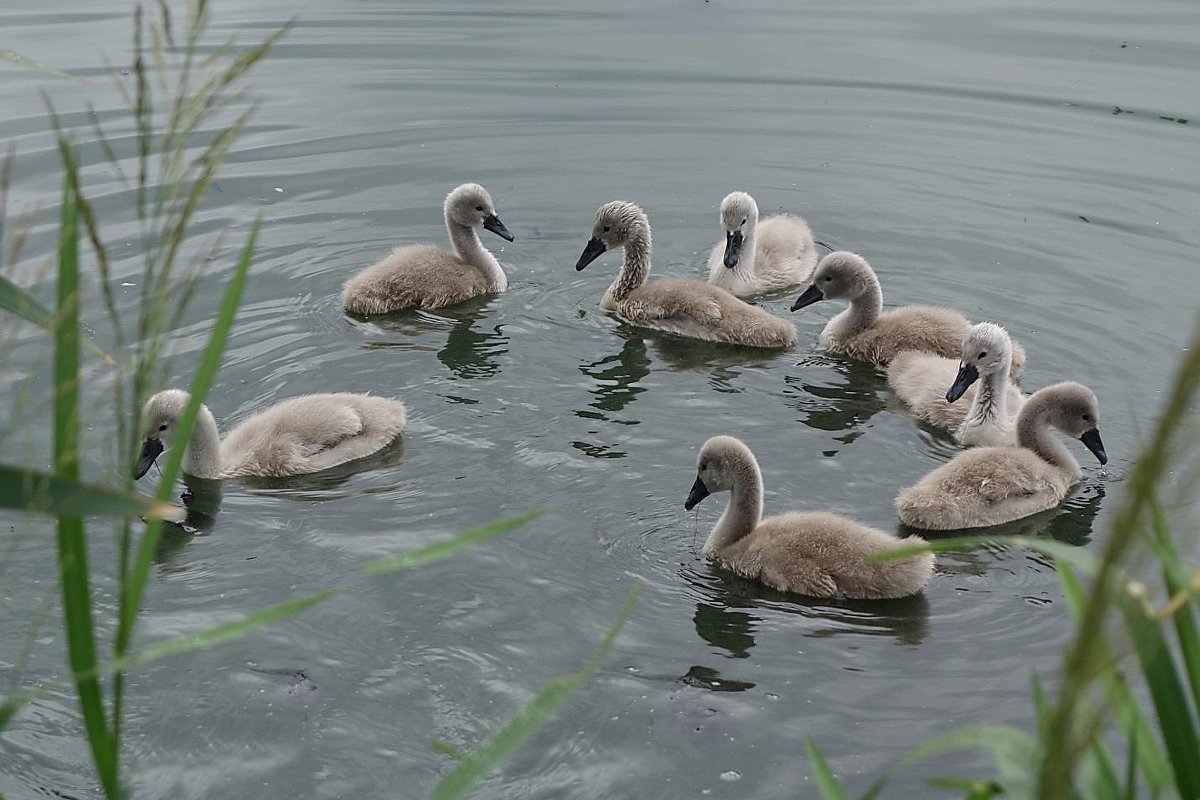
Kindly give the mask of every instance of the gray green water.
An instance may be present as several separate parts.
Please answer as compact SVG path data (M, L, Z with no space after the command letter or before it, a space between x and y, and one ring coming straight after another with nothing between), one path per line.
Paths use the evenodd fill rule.
M975 721L1030 725L1029 675L1051 678L1069 624L1051 563L1002 544L942 558L925 595L897 603L816 603L765 591L709 566L697 552L722 503L682 511L698 446L712 433L736 433L754 448L765 471L767 511L829 508L892 531L894 494L955 452L951 443L903 415L875 370L814 351L815 336L835 309L826 303L794 315L801 342L788 354L755 359L626 329L596 309L617 261L611 254L579 275L572 269L599 203L623 197L644 205L655 231L655 274L699 274L726 191L748 188L764 210L804 213L822 241L863 252L879 270L888 303L942 303L1006 325L1029 349L1026 390L1067 378L1087 382L1100 396L1110 466L1104 472L1077 446L1086 477L1063 509L1013 528L1094 548L1189 331L1198 295L1200 9L1189 3L1064 2L702 2L227 2L216 3L214 38L234 33L251 42L294 14L301 21L250 80L264 103L200 216L197 235L266 219L260 255L209 407L227 424L287 395L338 388L399 395L412 412L404 444L373 471L271 487L228 486L212 532L164 540L141 619L141 643L189 631L334 583L352 589L332 603L228 646L139 669L130 680L126 765L136 797L422 797L448 765L431 738L469 749L549 680L585 661L634 583L646 584L638 609L598 676L479 792L479 797L813 797L802 741L812 733L851 788L860 791L914 743ZM116 281L136 281L135 222L80 113L89 99L118 133L125 124L102 62L128 63L128 3L65 0L34 7L0 1L0 43L91 80L70 84L0 66L0 137L17 145L16 204L45 209L15 279L53 296L40 271L51 251L59 172L38 87L50 90L88 161L87 183L117 254ZM444 240L439 204L450 187L469 179L488 186L516 242L488 237L512 280L509 293L454 311L361 324L341 315L340 283L398 243ZM0 679L10 682L17 654L40 616L23 684L63 674L49 526L0 515ZM0 735L0 792L10 798L98 795L72 694L58 691L38 701ZM47 348L43 335L3 320L4 462L46 463ZM551 512L524 530L418 572L371 581L354 575L364 560L435 541L470 525L544 505ZM215 261L176 343L178 383L190 377L232 260ZM86 472L96 478L113 469L103 371L93 367ZM92 542L99 612L112 617L114 542L100 534ZM927 776L954 770L945 763L904 773L889 797L925 795ZM122 309L136 309L137 287L117 287ZM957 759L963 772L987 766L970 753ZM103 322L95 291L86 308ZM788 298L765 305L787 316Z

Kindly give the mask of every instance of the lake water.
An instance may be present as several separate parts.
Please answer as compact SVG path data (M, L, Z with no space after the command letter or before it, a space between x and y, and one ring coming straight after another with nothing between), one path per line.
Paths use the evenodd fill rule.
M259 213L266 220L252 281L208 405L226 425L291 394L338 389L397 395L410 407L410 430L376 470L266 488L229 485L210 534L164 540L145 603L138 640L147 644L334 584L350 590L332 602L235 643L140 669L130 678L125 765L138 798L423 796L452 764L430 741L472 748L549 681L586 661L633 586L646 586L634 615L598 674L477 793L491 798L814 797L803 741L810 733L856 793L917 742L970 723L1031 724L1030 674L1051 680L1070 624L1050 562L1002 544L942 557L924 595L894 603L814 602L766 591L709 565L697 553L724 499L683 512L698 447L710 434L733 433L752 445L765 471L767 512L828 509L894 531L894 495L957 450L947 438L914 424L889 394L879 371L816 351L815 337L838 303L787 314L791 296L763 304L799 327L794 351L755 358L625 328L596 307L619 259L611 253L580 274L573 270L598 204L620 197L642 203L655 230L655 274L701 274L725 192L747 188L763 210L805 214L822 242L863 252L880 272L887 304L940 303L1005 325L1029 350L1025 389L1077 378L1098 392L1110 465L1104 471L1074 442L1086 477L1063 509L1012 528L1096 549L1195 318L1200 233L1200 7L1185 2L817 2L429 2L217 2L212 37L256 41L294 13L300 22L249 80L262 105L198 218L197 236L232 228L229 251ZM92 81L72 83L0 66L0 137L17 146L13 207L43 209L15 278L45 298L60 175L39 88L49 91L82 148L88 187L116 255L115 282L138 280L130 206L80 114L90 99L113 131L128 130L103 65L129 63L128 2L64 0L32 6L0 1L0 43ZM508 293L452 311L361 323L340 313L341 282L398 243L445 242L440 202L461 181L484 183L516 242L483 234L510 274ZM50 525L5 514L0 567L0 677L8 689L25 644L32 648L21 686L64 674ZM98 796L72 692L43 697L0 734L0 794L13 798ZM4 317L4 462L45 464L49 370L45 337ZM373 580L355 574L361 563L541 505L550 511L528 527L425 569ZM216 260L176 338L172 383L186 386L232 266ZM86 473L99 481L114 470L105 372L90 361ZM985 758L969 753L902 773L887 797L930 796L929 775L987 770ZM116 545L99 524L92 542L99 614L112 619ZM108 328L94 285L85 305L105 346ZM117 287L119 305L133 314L138 288Z

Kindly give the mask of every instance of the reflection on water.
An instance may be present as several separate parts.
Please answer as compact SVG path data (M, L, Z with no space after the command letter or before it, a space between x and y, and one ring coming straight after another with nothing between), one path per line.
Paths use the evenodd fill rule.
M698 602L694 618L697 634L704 640L729 652L731 657L744 658L755 643L754 632L762 617L738 609L769 609L799 615L817 624L806 628L805 635L820 638L841 635L890 636L905 644L918 645L929 633L929 603L924 593L905 598L884 601L843 599L833 600L814 598L774 590L711 563L708 575L685 569L682 573L683 578L704 591L707 600Z
M589 405L589 410L581 410L574 412L580 417L633 425L638 424L637 420L614 420L602 412L618 412L624 410L644 389L636 384L649 374L651 363L646 351L645 342L639 337L628 337L618 353L593 362L584 362L578 369L596 382L596 388L588 390L595 399Z
M800 413L799 421L809 427L824 431L845 433L833 439L848 445L857 440L862 434L863 425L873 416L887 407L886 396L881 396L878 389L884 382L874 366L842 357L835 354L830 354L810 363L810 359L802 360L797 366L803 370L800 374L785 376L784 404ZM823 452L826 457L836 455L838 449ZM831 371L837 380L829 380Z
M693 665L679 680L680 684L716 692L741 692L755 687L754 683L723 678L718 670L697 665Z
M415 341L422 333L446 330L445 344L437 353L437 359L461 379L473 379L494 377L502 371L496 359L508 353L508 340L501 324L476 326L487 314L487 306L494 300L494 296L483 295L451 307L431 312L410 310L369 318L370 323L384 330L401 334ZM417 349L411 341L372 341L363 345L368 349L383 349L392 348Z

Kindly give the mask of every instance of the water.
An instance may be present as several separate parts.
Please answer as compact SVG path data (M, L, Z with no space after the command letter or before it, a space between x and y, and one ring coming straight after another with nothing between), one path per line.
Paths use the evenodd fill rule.
M253 278L209 406L227 424L287 395L337 388L398 395L410 406L411 429L375 470L271 487L227 486L209 535L166 538L148 591L139 642L181 634L332 584L350 589L328 604L228 646L142 668L130 678L126 771L138 797L423 796L450 764L430 740L468 749L506 720L547 680L583 664L634 584L646 585L636 613L598 675L478 792L480 797L811 797L803 737L812 734L851 789L859 792L914 743L977 721L1030 725L1029 675L1051 679L1069 626L1054 571L1044 558L1001 545L943 557L925 595L894 603L817 603L767 591L711 567L697 553L723 502L682 512L699 445L712 433L735 433L753 446L765 470L767 511L828 508L893 531L893 496L956 450L902 414L876 371L812 349L833 303L787 315L788 297L765 306L796 321L801 341L793 353L761 359L639 333L596 309L616 266L610 254L579 275L572 269L599 204L622 196L645 206L655 231L655 274L695 274L718 236L716 208L727 190L749 188L764 210L804 213L822 241L864 252L880 271L887 303L943 303L1008 326L1030 351L1025 388L1079 378L1101 397L1108 471L1075 446L1087 475L1064 509L1013 527L1095 549L1188 333L1197 298L1197 9L1182 3L923 3L808 4L748 2L426 4L310 1L287 4L217 3L214 36L255 40L293 13L301 22L250 80L263 104L199 217L198 233L234 228L231 247L258 213L266 223ZM16 278L51 298L40 271L51 248L59 174L38 87L48 88L71 127L89 99L116 133L126 129L100 57L128 62L128 4L63 2L34 11L12 2L0 5L5 44L93 82L70 84L0 67L1 135L17 144L16 205L45 207ZM455 310L361 324L339 313L340 283L399 242L444 241L440 199L465 179L487 185L516 242L484 235L510 273L509 293ZM0 675L8 681L32 627L24 684L63 674L49 527L6 515L0 586ZM57 690L35 703L2 734L0 792L10 798L98 795L72 695ZM6 323L4 461L46 462L44 336ZM354 572L363 562L540 505L550 513L519 532L418 572L367 581ZM116 280L137 281L129 204L83 126L77 129L91 192L117 255ZM190 376L232 261L219 258L177 337L173 384ZM114 470L102 369L90 366L87 474ZM928 795L928 775L986 770L986 759L971 753L901 774L889 796ZM99 614L112 619L114 544L100 526L92 544ZM107 334L98 295L87 304L102 344ZM121 309L135 309L136 287L118 288Z

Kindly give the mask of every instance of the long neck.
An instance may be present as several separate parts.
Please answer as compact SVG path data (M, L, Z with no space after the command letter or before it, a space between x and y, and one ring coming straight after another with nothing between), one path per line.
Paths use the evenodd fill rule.
M1008 423L1007 398L1010 367L1007 361L999 367L982 375L966 420L967 425L981 424L991 422Z
M864 276L865 287L863 292L850 302L848 309L839 316L839 333L843 336L849 336L864 330L874 324L882 312L883 302L882 289L874 273Z
M1036 393L1025 404L1020 413L1017 422L1017 438L1019 446L1032 450L1041 458L1047 462L1075 474L1080 472L1079 464L1062 443L1052 435L1049 422L1050 402L1044 397L1039 397Z
M498 261L482 244L474 227L466 226L454 221L447 214L446 223L450 241L457 255L465 262L482 272L487 278L492 289L496 291L503 291L507 289L507 278Z
M757 527L762 515L763 490L761 474L756 464L752 462L745 462L739 465L728 506L707 540L703 550L707 554L714 554L738 541L749 534Z
M651 257L652 247L649 229L634 228L624 246L624 251L621 269L607 292L614 301L622 301L633 291L645 283L651 267Z
M201 405L184 460L183 471L187 474L202 478L218 478L221 472L220 437L215 419L206 406Z

